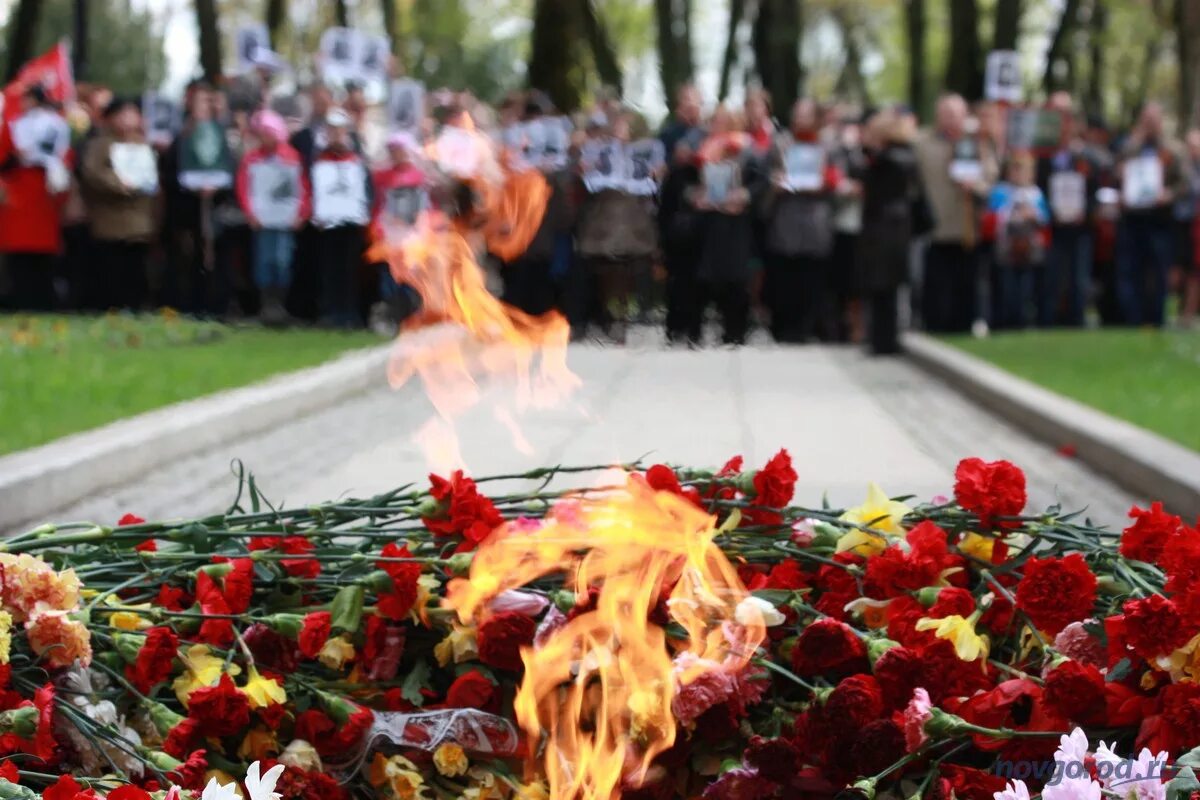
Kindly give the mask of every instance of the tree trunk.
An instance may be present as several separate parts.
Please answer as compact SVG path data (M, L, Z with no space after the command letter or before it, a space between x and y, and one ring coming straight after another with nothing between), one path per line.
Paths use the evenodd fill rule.
M1043 83L1044 89L1047 95L1065 86L1063 71L1069 74L1069 53L1066 49L1066 44L1078 21L1081 4L1080 0L1066 0L1063 11L1048 48Z
M655 0L655 9L661 80L668 105L672 104L679 86L691 80L693 73L692 52L690 36L690 0Z
M616 53L603 21L592 0L574 0L580 4L580 13L584 29L598 74L605 85L613 87L623 95L623 76Z
M929 118L929 109L927 92L926 21L926 13L925 0L905 0L905 17L908 53L908 103L922 121Z
M335 17L335 24L340 27L350 27L348 6L346 0L336 0L334 5Z
M528 74L530 87L545 91L560 111L573 112L579 108L583 90L582 71L573 54L580 44L581 21L579 0L568 2L561 0L535 0Z
M1101 117L1105 117L1105 104L1104 100L1106 57L1107 53L1106 42L1108 15L1106 0L1093 0L1088 31L1090 55L1090 65L1087 88L1085 94L1085 106L1089 114Z
M195 0L195 8L199 33L200 62L205 79L213 83L218 82L222 75L222 59L217 0Z
M950 46L945 83L946 90L958 93L971 102L982 97L983 85L982 55L979 34L979 10L977 0L949 0L950 16Z
M6 83L13 80L23 65L35 55L33 51L42 4L42 0L20 0L9 17L9 33Z
M1176 0L1176 9L1179 55L1179 79L1180 103L1179 118L1190 127L1194 127L1200 122L1200 44L1200 5L1190 0Z
M729 21L720 75L718 99L723 101L728 93L732 69L736 57L737 45L736 38L737 32L745 12L745 0L730 0Z
M1022 12L1022 5L1021 0L997 0L995 15L995 21L992 50L1016 50L1019 36L1020 19Z
M396 0L381 0L381 7L384 29L384 33L389 37L393 55L399 59L402 53L401 32L399 28L399 16L397 12Z
M268 0L265 15L265 21L269 33L271 48L277 51L281 49L282 33L287 17L287 5L286 0Z
M88 73L89 13L87 0L74 0L73 7L72 67L75 80L80 81L87 81Z
M854 98L863 109L870 106L869 88L862 70L862 57L860 45L856 35L857 27L850 18L848 10L843 6L838 6L833 11L833 15L840 28L845 52L845 60L838 84L838 92L840 96Z
M757 73L763 85L770 93L773 105L779 118L786 121L790 115L790 109L800 95L803 77L799 49L803 23L801 0L760 0L753 33L753 40Z

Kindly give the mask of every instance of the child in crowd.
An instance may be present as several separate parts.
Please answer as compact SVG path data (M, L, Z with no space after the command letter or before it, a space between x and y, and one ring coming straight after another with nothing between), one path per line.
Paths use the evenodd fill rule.
M295 232L307 221L311 207L311 191L299 152L289 144L286 123L280 115L270 110L262 110L255 113L251 121L251 131L258 142L257 147L247 150L239 166L236 183L238 201L252 228L253 278L261 298L261 319L266 324L283 324L287 318L284 303L291 280L291 267L295 246Z
M335 108L325 118L326 143L314 159L312 170L313 203L312 220L316 230L318 269L320 280L320 312L322 324L332 327L355 327L361 324L357 290L372 202L373 189L370 175L363 157L355 150L351 136L352 118L343 111Z
M395 132L387 140L388 164L374 174L374 208L372 218L372 238L376 241L398 241L415 233L424 222L422 215L430 212L426 172L419 163L421 148L415 137L408 132ZM371 327L382 332L394 333L396 324L417 310L420 304L420 297L410 285L396 282L388 263L376 264L379 275L380 304L372 308Z
M1051 215L1045 196L1035 182L1035 160L1027 151L1012 154L1007 166L1005 178L992 189L989 196L988 213L995 227L995 264L1000 273L1001 311L1003 325L1007 327L1023 327L1029 323L1031 305L1034 300L1035 280L1039 280L1043 271Z
M116 99L104 111L105 129L85 147L80 176L83 192L89 207L90 230L96 255L86 295L89 306L97 310L116 308L138 311L144 300L149 247L156 230L156 196L159 185L156 157L150 146L144 141L142 117L138 105L132 100Z

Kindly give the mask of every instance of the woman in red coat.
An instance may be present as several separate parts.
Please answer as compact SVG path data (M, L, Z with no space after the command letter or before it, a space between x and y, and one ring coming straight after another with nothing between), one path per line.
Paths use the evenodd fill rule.
M61 248L61 212L70 180L65 162L69 154L70 132L64 119L51 105L41 87L33 87L21 97L21 113L0 125L0 253L10 278L14 305L21 310L50 310L54 305L53 262Z

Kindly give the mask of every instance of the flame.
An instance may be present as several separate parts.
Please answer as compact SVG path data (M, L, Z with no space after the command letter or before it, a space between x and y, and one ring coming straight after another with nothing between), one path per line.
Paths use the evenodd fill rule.
M576 498L556 509L534 532L506 525L492 534L475 554L468 578L451 582L447 601L463 621L487 618L489 601L503 592L560 572L579 604L595 598L586 609L522 654L526 673L514 702L518 722L535 743L545 736L542 764L553 800L612 800L620 797L622 785L641 783L655 756L673 745L677 731L671 708L678 688L711 671L739 672L766 635L760 612L738 621L737 605L749 595L715 540L714 518L675 494L654 491L640 477L630 476L622 488L601 497ZM686 633L670 632L648 619L665 595L670 619Z
M422 425L417 438L433 467L444 469L463 465L453 421L484 399L478 378L507 379L516 383L511 404L501 399L492 404L497 420L512 433L515 447L523 452L531 451L515 420L526 409L550 407L562 401L579 383L565 364L570 325L558 311L535 317L503 303L490 292L475 252L483 247L505 260L513 260L526 250L542 223L551 191L546 179L537 171L511 171L497 157L490 139L477 131L465 114L427 147L426 158L456 183L455 191L471 193L480 209L453 221L438 209L422 211L413 227L377 246L371 256L387 258L393 277L414 287L422 297L422 310L404 322L389 364L389 381L396 389L418 375L439 418Z

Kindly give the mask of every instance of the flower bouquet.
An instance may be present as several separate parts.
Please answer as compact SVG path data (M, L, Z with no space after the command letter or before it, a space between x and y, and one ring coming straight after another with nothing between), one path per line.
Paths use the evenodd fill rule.
M250 800L335 800L349 797L522 799L875 797L985 798L1163 796L1168 787L1200 791L1187 754L1200 740L1200 533L1158 506L1133 510L1125 531L1107 530L1060 508L1027 514L1024 474L1011 464L968 459L959 464L952 498L920 502L870 487L861 506L844 509L793 506L796 471L784 450L758 470L736 458L717 471L665 466L551 468L474 480L459 472L369 498L295 508L275 508L248 476L228 511L199 519L149 522L128 514L118 525L47 525L0 542L0 796L73 800L80 794L140 800L148 793L195 793L212 800L241 778ZM1123 782L1099 772L1121 752L1140 753L1129 764L1161 768Z

